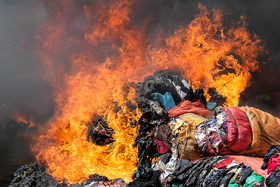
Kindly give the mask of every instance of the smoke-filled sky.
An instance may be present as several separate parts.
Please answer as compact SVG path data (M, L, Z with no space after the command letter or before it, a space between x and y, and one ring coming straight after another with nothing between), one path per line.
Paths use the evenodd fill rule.
M28 133L27 128L24 124L17 124L10 120L14 111L20 111L28 115L32 115L36 121L44 121L52 116L54 109L54 104L51 87L48 84L41 76L39 66L34 57L35 39L35 28L46 20L51 14L49 7L43 1L35 0L16 1L6 0L0 0L0 7L0 86L1 90L0 95L0 151L7 153L0 156L0 163L5 163L0 172L0 180L7 177L7 167L13 170L27 160L32 159L26 145L22 143L23 135ZM155 35L162 30L165 34L170 34L181 25L185 25L194 19L194 15L198 13L197 3L201 3L209 9L216 8L221 8L224 15L225 21L236 20L243 15L247 18L248 28L251 32L255 32L264 42L270 53L270 62L262 65L262 71L253 74L252 85L242 94L240 104L245 104L258 107L275 115L280 117L280 80L279 76L280 72L280 26L279 22L280 12L280 0L237 0L233 1L215 0L210 1L188 0L139 0L133 8L133 15L132 20L135 24L142 23L144 19L150 19L149 24L146 30L148 41L153 39ZM88 1L76 1L80 5ZM9 163L14 166L9 167Z

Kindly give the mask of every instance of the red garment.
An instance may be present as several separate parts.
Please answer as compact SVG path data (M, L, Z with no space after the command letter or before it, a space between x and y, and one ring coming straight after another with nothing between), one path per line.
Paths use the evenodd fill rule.
M238 163L242 163L246 164L246 165L251 167L253 171L255 171L257 175L260 175L265 178L266 176L266 171L265 171L261 169L260 169L263 163L263 158L256 157L252 157L239 155L229 155L228 157L233 159Z
M185 100L180 103L180 104L176 106L172 109L168 111L168 114L169 118L172 118L177 116L180 115L187 113L194 113L207 118L211 116L212 114L212 112L206 109L204 104L199 100L195 102L187 101L189 100Z
M280 156L278 152L277 154L273 155L269 160L267 166L267 175L269 175L279 164L280 166Z
M252 142L252 138L253 136L251 126L246 115L244 111L243 111L237 107L223 107L223 108L226 112L227 116L227 120L226 122L228 130L226 145L226 150L222 151L225 147L220 148L220 155L224 155L236 153L239 153L246 150L250 145ZM209 144L208 145L208 155L214 155L215 151L213 150Z
M227 158L219 162L212 166L212 168L216 168L220 169L223 168L232 163L233 159L229 158Z
M164 141L161 141L155 138L153 140L153 145L158 147L157 148L158 153L163 154L167 152L169 151L167 150L169 150Z

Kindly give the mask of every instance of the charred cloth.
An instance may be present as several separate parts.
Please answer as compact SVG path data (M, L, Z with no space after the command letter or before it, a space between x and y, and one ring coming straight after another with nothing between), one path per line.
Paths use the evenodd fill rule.
M113 129L109 127L107 123L104 119L100 118L98 120L94 121L90 124L89 125L89 130L88 137L89 141L90 141L97 144L98 145L103 145L108 144L113 142L113 138L112 137L113 133Z
M208 93L211 97L207 103L202 89L193 90L188 81L182 78L179 73L168 71L159 71L146 78L143 82L127 84L125 88L134 87L136 91L136 101L141 113L136 124L129 124L133 128L137 128L137 135L134 141L134 145L138 150L137 167L132 177L133 181L127 184L123 179L110 180L104 176L99 176L98 174L90 175L88 179L78 184L68 184L67 181L59 182L46 173L45 167L35 163L23 166L16 171L10 186L79 186L93 187L97 186L101 187L142 186L153 187L161 186L170 187L199 186L203 187L214 186L264 186L264 183L274 185L279 184L280 150L279 146L273 146L265 152L262 169L268 169L270 175L265 179L260 171L255 171L250 166L224 155L239 150L241 143L246 147L242 151L251 147L252 137L251 125L257 124L258 121L251 124L246 115L260 115L261 111L250 108L228 107L221 107L226 100L224 96L220 95L215 88L209 88ZM100 146L108 144L114 145L114 130L107 125L106 118L96 117L88 126L88 141ZM128 108L136 111L136 104L128 101ZM270 118L272 122L277 123L277 118L261 113L265 116ZM247 160L255 160L252 156Z

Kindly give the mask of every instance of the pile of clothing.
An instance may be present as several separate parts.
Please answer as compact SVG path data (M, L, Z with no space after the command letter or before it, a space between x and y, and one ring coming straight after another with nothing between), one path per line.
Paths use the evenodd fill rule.
M44 167L34 162L35 163L27 164L25 165L20 167L14 174L14 177L12 181L11 182L11 187L18 186L55 186L59 183L53 179L49 174L47 174Z
M181 120L175 117L185 113L190 110L197 114L211 116L213 113L205 108L206 100L202 89L197 89L193 92L187 81L182 78L179 73L164 71L158 71L153 75L145 78L144 82L140 83L136 86L137 98L138 107L142 110L142 115L139 121L140 129L139 127L138 135L135 140L135 144L138 148L138 168L134 175L134 178L141 179L153 178L155 174L151 168L152 164L152 159L168 152L170 153L173 151L178 152L178 144L174 141L178 141L176 138L180 128L185 128L183 122L180 126L172 124L170 119L175 118L173 120ZM177 162L174 157L174 162Z
M264 162L261 168L261 169L266 170L267 168L267 175L265 181L266 185L272 187L278 187L280 184L280 146L277 146L273 145L267 150L264 156Z
M126 186L130 187L159 186L173 187L180 186L264 186L264 182L269 186L277 186L280 180L280 152L279 154L280 147L273 147L268 150L264 158L264 162L263 169L268 168L268 175L266 179L259 175L249 166L243 163L238 162L232 158L223 155L243 151L250 148L253 138L252 129L247 115L252 118L249 114L254 114L248 110L244 111L237 107L224 107L220 106L225 102L225 97L221 96L214 88L209 89L208 93L211 97L207 104L202 89L193 90L189 85L187 81L182 78L179 73L167 71L159 71L148 77L143 82L132 85L136 88L136 95L138 107L141 109L142 115L138 122L138 134L134 142L134 146L138 148L137 170L135 170L133 177L133 181L127 184L121 179L108 180L107 178L96 174L89 177L89 179L79 184L72 184L71 186L102 187L117 187ZM10 186L37 186L68 186L70 185L65 183L59 183L46 173L44 167L35 164L25 166L15 173L15 177ZM113 142L112 136L114 132L108 125L104 119L100 118L95 120L89 125L88 140L98 145L104 145ZM201 159L201 155L209 156ZM134 123L130 126L136 126Z
M238 163L233 159L229 158L226 156L211 156L213 157L203 158L197 161L191 161L179 167L172 173L166 177L161 174L161 181L164 185L168 187L195 186L207 187L226 186L251 186L264 186L264 179L261 175L257 175L250 167L242 163Z
M45 167L38 164L34 162L35 163L27 164L25 165L20 167L14 174L14 178L11 182L10 187L43 187L122 187L126 186L126 184L123 179L119 179L109 180L107 177L98 175L99 174L90 175L88 179L84 181L79 184L68 184L67 182L63 181L62 183L53 179L53 177L46 173Z

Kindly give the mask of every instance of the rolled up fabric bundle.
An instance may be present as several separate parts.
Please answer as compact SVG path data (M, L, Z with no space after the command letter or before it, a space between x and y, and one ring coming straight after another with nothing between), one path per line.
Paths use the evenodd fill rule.
M280 145L280 119L256 108L244 106L246 107L218 107L216 108L212 117L206 121L201 119L201 123L191 123L191 118L184 118L184 122L188 124L189 134L184 142L183 147L179 142L179 157L181 158L193 160L203 156L220 155L240 155L263 157L267 149L272 145ZM220 116L224 113L224 117Z

